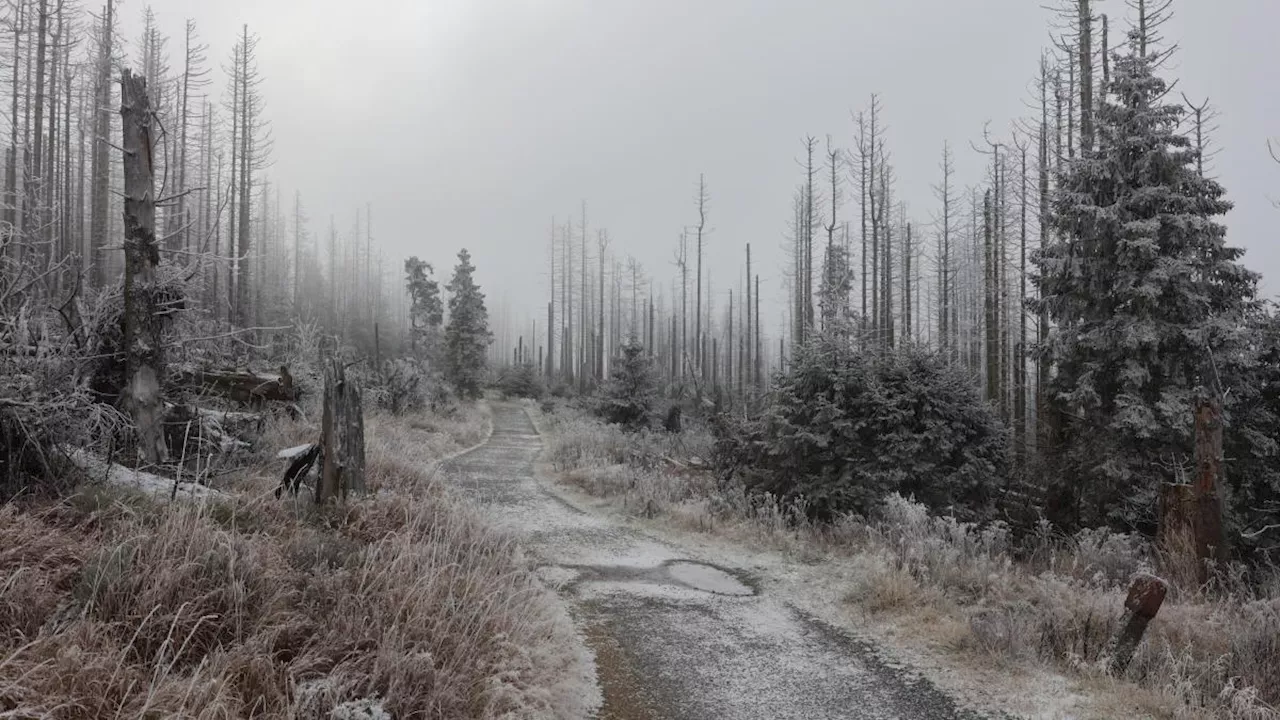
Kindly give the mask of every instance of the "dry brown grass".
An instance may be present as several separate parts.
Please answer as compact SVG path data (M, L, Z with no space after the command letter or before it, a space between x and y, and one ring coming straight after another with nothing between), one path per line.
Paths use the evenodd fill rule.
M484 417L473 412L453 424L431 419L435 433L414 429L403 420L373 417L368 424L370 485L377 491L337 508L317 509L304 500L275 501L270 495L278 469L273 465L239 475L226 484L235 490L226 501L171 505L113 490L90 488L66 500L29 507L0 506L0 703L0 715L13 718L260 717L328 717L346 704L371 701L394 717L474 718L575 716L585 711L576 685L583 672L568 618L523 562L511 539L491 529L476 508L458 504L430 481L425 468L443 452L463 447L483 438ZM301 428L277 429L282 438Z
M1107 642L1116 630L1128 580L1135 572L1161 567L1143 540L1096 530L1062 538L1047 529L1014 548L1007 529L999 525L979 527L929 515L922 505L892 497L876 519L845 518L829 526L806 522L803 512L767 500L748 502L740 490L723 487L704 474L675 473L632 461L659 451L687 458L690 446L704 454L708 439L696 436L684 447L657 434L627 435L568 408L540 419L548 433L549 459L566 480L592 495L611 498L629 513L661 519L685 530L711 532L756 546L780 550L803 563L827 556L856 560L861 574L849 589L847 601L865 612L936 620L947 628L948 647L1002 663L1044 662L1096 683L1117 683L1105 674ZM1176 585L1123 680L1138 685L1130 691L1151 714L1172 717L1220 717L1252 720L1280 718L1280 577L1244 579L1227 574L1228 579L1209 589Z

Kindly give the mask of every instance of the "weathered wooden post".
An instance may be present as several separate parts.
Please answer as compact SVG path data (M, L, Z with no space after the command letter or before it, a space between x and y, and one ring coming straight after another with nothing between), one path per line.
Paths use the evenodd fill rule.
M152 114L144 78L124 68L121 79L122 153L124 177L123 215L125 264L122 325L126 383L122 399L137 428L139 447L145 462L155 465L168 459L163 428L165 409L161 391L164 369L164 313L159 306L155 275L159 257L155 233L155 213L151 124Z
M1111 658L1110 669L1113 674L1121 674L1128 666L1151 620L1155 618L1167 594L1167 582L1150 574L1142 574L1135 577L1129 590L1121 623L1121 628L1111 642L1108 652Z
M345 368L337 357L328 359L325 367L323 411L321 441L323 460L321 477L317 485L317 503L322 505L334 499L344 499L351 493L364 491L365 454L361 400L359 391L353 382L345 379Z

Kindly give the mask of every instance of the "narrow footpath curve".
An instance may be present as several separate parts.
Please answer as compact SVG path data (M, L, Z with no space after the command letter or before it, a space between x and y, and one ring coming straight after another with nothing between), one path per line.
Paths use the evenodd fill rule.
M486 504L496 521L515 531L541 566L542 577L568 600L594 653L605 702L599 718L685 720L784 719L819 720L829 718L938 720L977 717L957 710L952 701L926 681L880 662L869 646L758 591L750 576L701 562L690 551L657 540L610 519L578 510L538 480L534 469L543 441L520 405L493 404L493 434L487 443L453 460L446 468L446 483Z

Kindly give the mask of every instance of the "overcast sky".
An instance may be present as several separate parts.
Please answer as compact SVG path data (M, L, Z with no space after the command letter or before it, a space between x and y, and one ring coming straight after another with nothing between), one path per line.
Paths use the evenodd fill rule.
M844 147L853 143L851 113L865 106L871 92L881 93L900 196L918 222L932 218L939 156L944 140L957 148L958 182L975 181L985 159L968 149L988 120L998 131L1026 112L1041 50L1048 42L1048 14L1036 0L207 0L159 0L152 4L179 55L182 20L194 17L216 63L223 64L242 22L261 36L260 62L276 150L270 175L288 194L299 188L316 228L335 213L340 228L350 226L356 208L373 203L374 236L398 258L414 253L450 269L459 246L470 248L493 309L505 296L519 312L544 317L548 225L588 204L588 223L608 228L616 246L666 283L679 230L696 219L693 197L699 173L705 173L712 198L709 249L718 299L740 271L744 242L763 255L764 301L780 293L782 245L804 135L831 136ZM1264 274L1267 294L1280 290L1280 249L1273 230L1280 218L1280 168L1268 158L1265 139L1279 135L1280 3L1275 0L1182 0L1166 34L1182 47L1168 71L1192 99L1209 97L1221 111L1214 168L1237 205L1229 219L1231 243L1247 248L1246 264ZM1113 44L1122 36L1123 0L1101 0L1098 10L1113 16ZM127 38L134 39L143 3L128 0L122 10Z

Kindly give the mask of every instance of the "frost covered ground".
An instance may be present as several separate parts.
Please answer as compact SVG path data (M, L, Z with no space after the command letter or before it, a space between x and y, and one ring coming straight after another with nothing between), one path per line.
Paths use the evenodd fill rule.
M596 672L603 695L602 718L862 718L866 719L996 717L1000 714L962 705L923 674L881 652L871 641L841 629L829 619L826 589L797 584L785 565L729 547L695 542L641 528L608 513L597 512L555 485L535 464L543 445L530 419L519 405L499 404L493 407L494 432L488 443L456 459L447 469L447 484L484 503L488 515L516 533L541 569L542 578L572 602L581 631L595 655Z
M474 506L447 496L431 472L442 456L483 440L487 426L482 409L466 407L449 417L368 415L367 480L373 492L335 507L315 508L309 496L274 498L282 464L266 448L286 447L315 434L314 426L286 421L268 427L262 453L239 471L219 478L219 489L180 485L172 503L173 481L78 456L93 480L68 497L20 497L0 505L0 664L0 718L326 718L354 720L407 717L535 719L585 716L598 703L591 665L563 602L534 577L521 550Z

